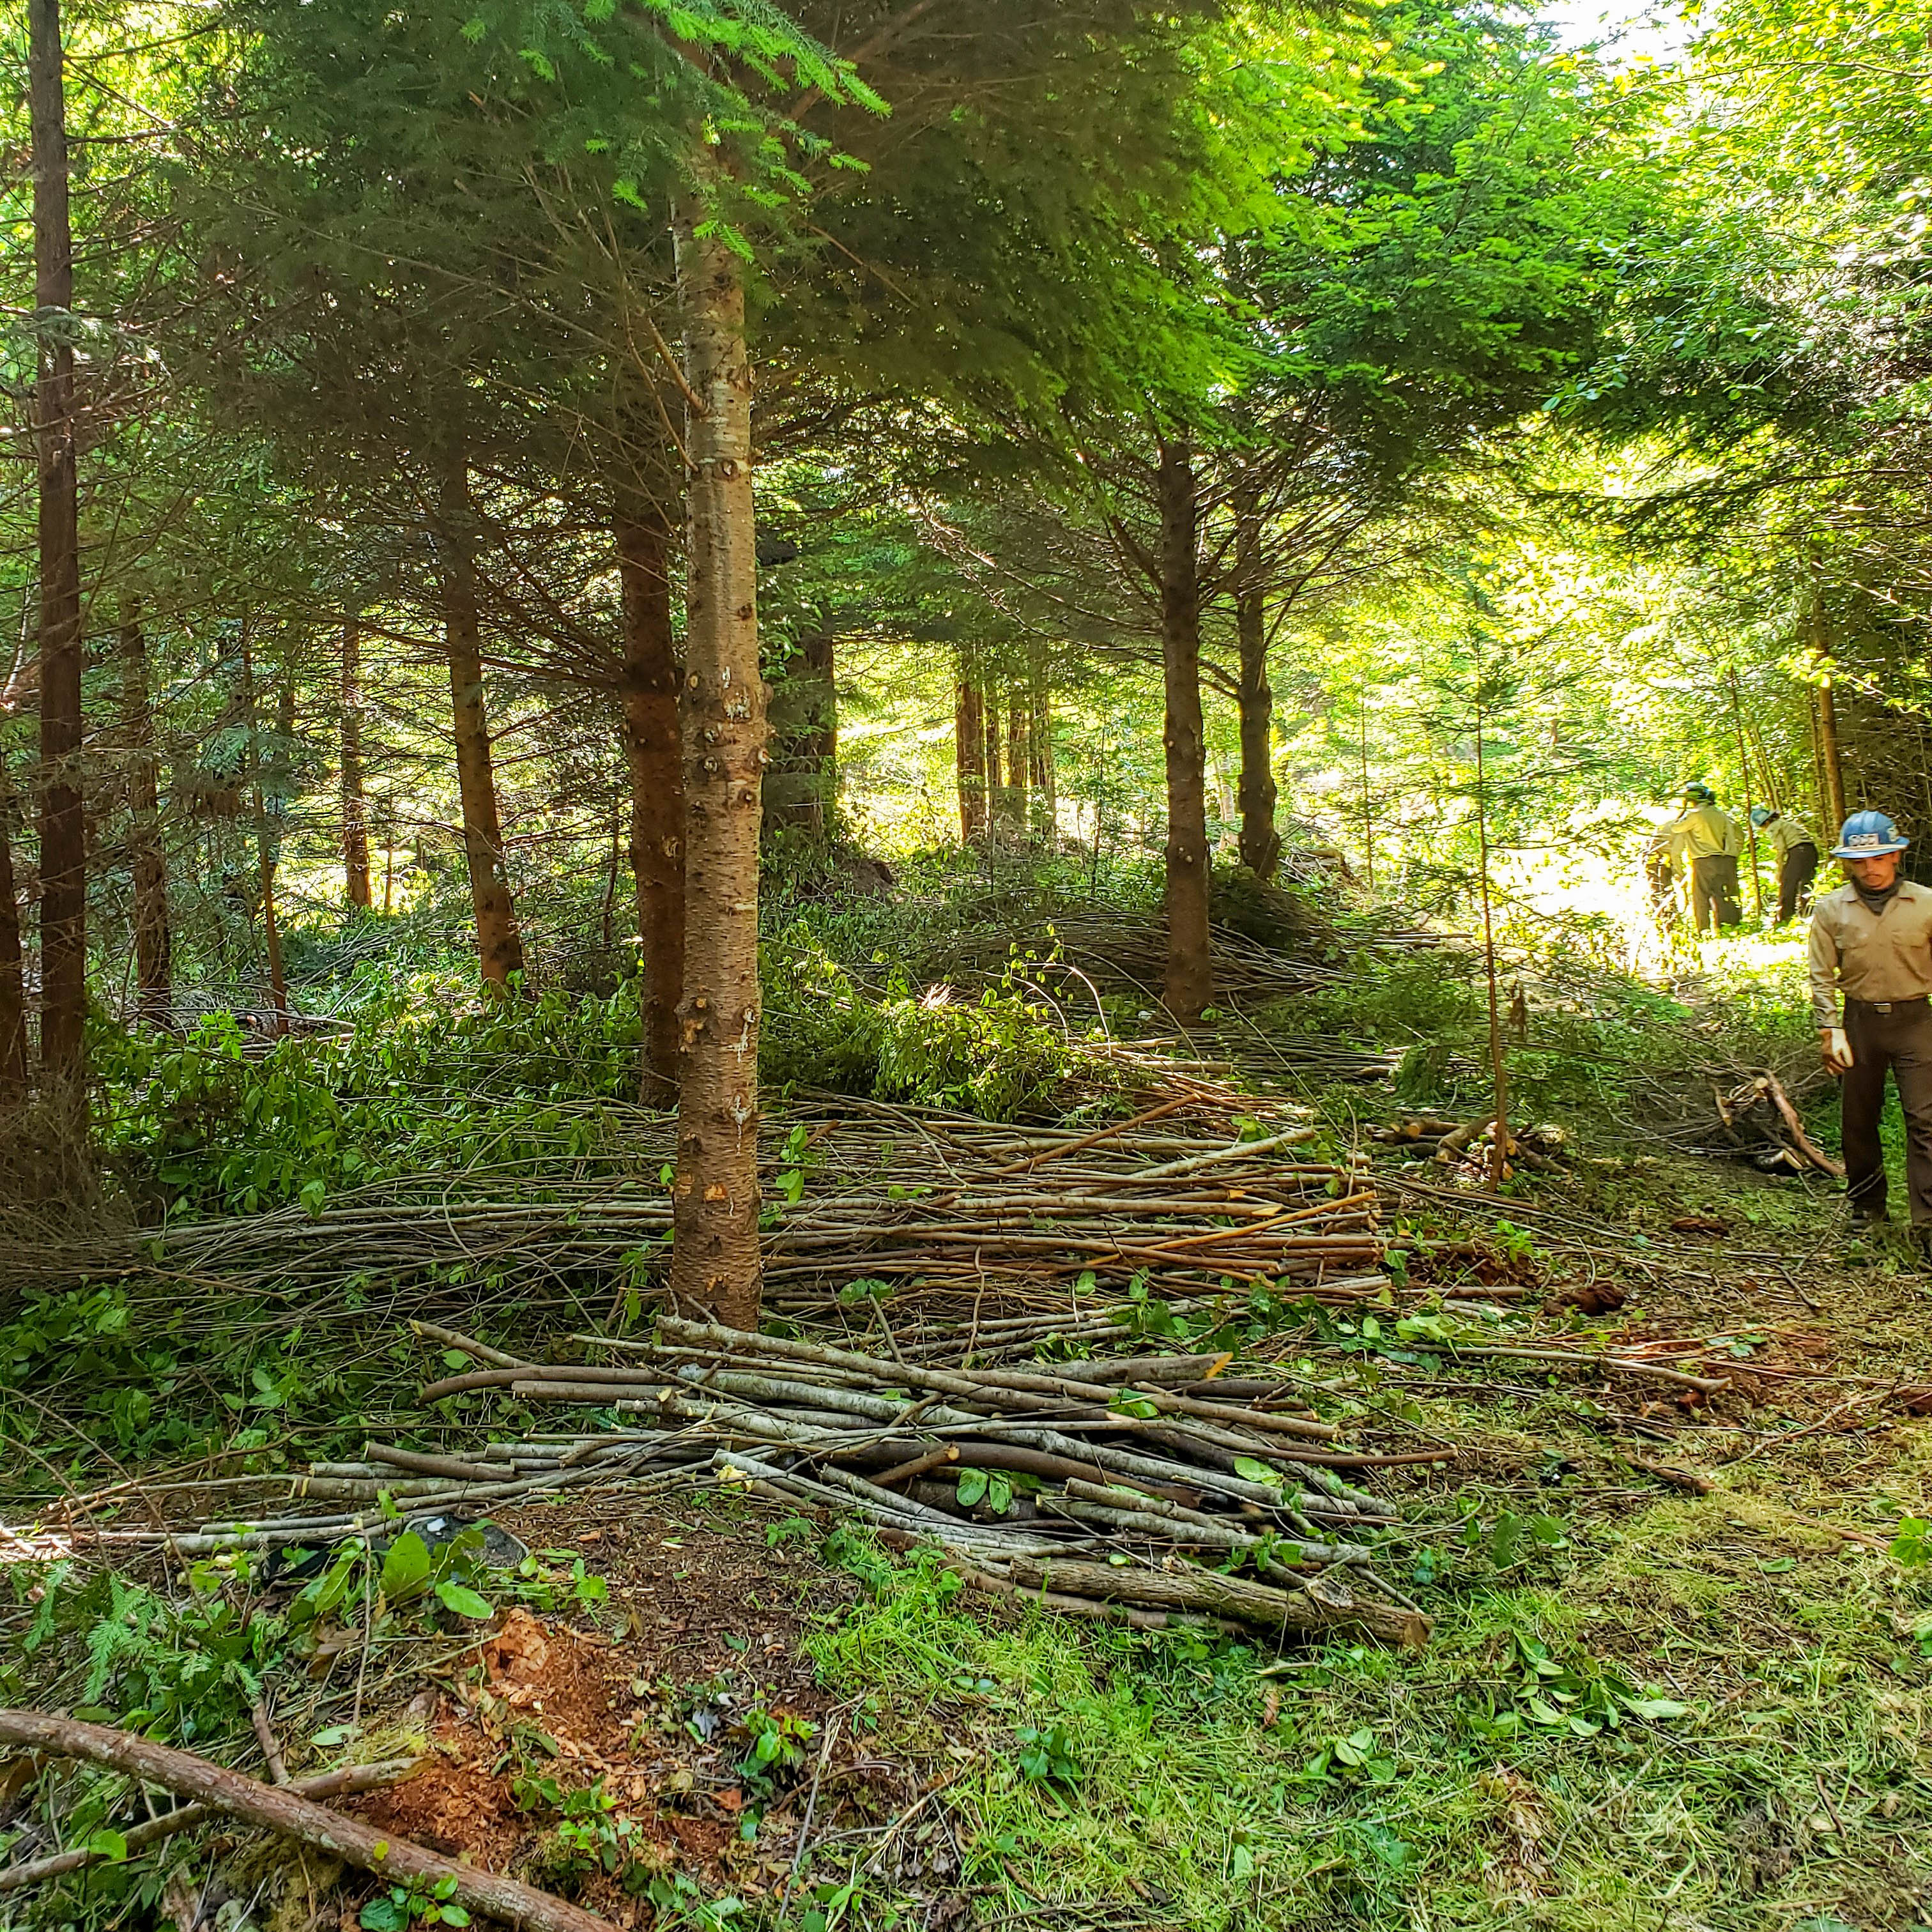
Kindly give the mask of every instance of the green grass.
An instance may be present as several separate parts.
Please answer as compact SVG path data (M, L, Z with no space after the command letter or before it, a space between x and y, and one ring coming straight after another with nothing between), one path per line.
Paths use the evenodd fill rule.
M928 1564L894 1571L874 1599L815 1639L817 1660L838 1690L868 1696L884 1744L936 1755L962 1735L977 1748L946 1792L972 1856L969 1878L1064 1911L1113 1905L1187 1928L1528 1924L1573 1929L1668 1924L1909 1927L1931 1900L1932 1589L1878 1552L1855 1551L1774 1502L1725 1494L1657 1505L1581 1540L1562 1573L1542 1582L1475 1583L1437 1596L1437 1640L1419 1655L1336 1645L1293 1656L1274 1676L1256 1649L1184 1634L1135 1635L1027 1611L990 1612ZM1520 1638L1542 1643L1570 1684L1611 1672L1684 1714L1650 1720L1632 1715L1587 1738L1532 1719ZM1077 1772L1065 1782L1028 1776L1020 1738L1060 1725ZM1364 1764L1310 1772L1326 1749L1352 1737Z

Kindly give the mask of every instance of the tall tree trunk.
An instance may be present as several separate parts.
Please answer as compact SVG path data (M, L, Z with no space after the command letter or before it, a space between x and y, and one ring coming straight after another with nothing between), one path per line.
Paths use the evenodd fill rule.
M452 439L442 454L436 533L452 689L456 762L480 967L485 985L500 988L524 968L524 948L507 878L484 696L480 626L475 575L473 526L466 454L460 440Z
M358 621L352 616L343 626L340 688L340 790L341 826L347 904L352 910L368 910L373 904L362 735L363 697L361 670L361 634Z
M984 734L987 831L994 837L1005 832L1010 824L1010 800L1004 770L1003 742L1004 728L996 682L988 680L982 683L978 698Z
M131 826L130 837L138 1016L146 1024L165 1027L172 1018L172 936L166 866L159 825L158 772L145 637L138 604L130 599L123 608L119 632Z
M1820 760L1831 824L1832 843L1837 843L1838 832L1849 813L1839 743L1833 688L1828 680L1816 688L1816 710Z
M271 829L257 718L253 664L244 620L242 636L242 688L245 721L248 736L248 766L253 784L256 848L272 1005L275 1016L274 1033L285 1037L289 1031L289 1008L275 896L278 842Z
M1209 909L1210 877L1204 789L1204 726L1200 684L1200 618L1198 496L1191 452L1184 442L1162 440L1158 479L1160 532L1161 614L1165 697L1164 743L1168 828L1166 854L1165 907L1168 932L1164 1000L1172 1016L1185 1024L1196 1021L1213 995Z
M60 0L28 0L28 100L32 145L36 306L42 328L32 415L38 454L40 689L40 854L43 1070L56 1079L76 1082L82 1068L86 1010L86 823L81 776L83 648L79 551L76 406L74 350L66 329L74 297Z
M11 826L13 806L11 782L4 742L0 742L0 1100L18 1095L26 1087L28 1072L22 942L12 853Z
M802 817L814 838L824 838L830 828L838 797L838 711L836 680L836 637L828 621L808 632L802 640L803 670L808 683L808 710L800 748L812 782Z
M1030 754L1029 708L1023 688L1016 685L1009 694L1006 767L1010 814L1016 838L1025 838L1030 830L1028 795Z
M987 806L984 716L975 664L970 653L961 652L956 704L956 764L962 841L970 844L982 836L986 829Z
M1057 788L1052 736L1051 694L1045 650L1036 640L1033 649L1031 672L1030 760L1036 836L1050 844L1058 844Z
M1240 760L1238 788L1240 862L1262 880L1273 878L1282 846L1276 824L1277 794L1272 769L1274 695L1269 676L1262 523L1256 493L1244 487L1236 495L1235 597L1239 664L1238 698Z
M1834 665L1829 649L1822 575L1816 554L1810 561L1813 649L1823 675L1815 688L1815 720L1823 782L1821 800L1830 817L1828 844L1835 844L1848 811L1839 744L1833 683Z
M685 946L685 797L678 703L680 680L673 627L669 559L671 531L663 507L652 500L626 497L613 517L622 599L624 655L621 680L623 742L631 789L630 854L645 992L640 1098L645 1105L668 1107L676 1099L680 1074L678 1009L682 994Z
M1504 1178L1510 1144L1508 1065L1502 1028L1489 866L1491 855L1487 817L1486 768L1484 739L1485 724L1479 670L1474 716L1480 887L1486 962L1490 1054L1492 1084L1492 1142L1489 1158L1492 1186L1499 1186Z
M680 1036L682 1057L670 1292L674 1308L707 1311L728 1325L755 1330L761 1301L758 1160L759 1001L758 933L761 778L766 758L766 704L758 638L751 407L752 381L745 338L742 264L722 238L701 232L707 208L700 196L685 194L676 208L676 254L687 383L695 402L688 412L687 612L684 720L687 928Z

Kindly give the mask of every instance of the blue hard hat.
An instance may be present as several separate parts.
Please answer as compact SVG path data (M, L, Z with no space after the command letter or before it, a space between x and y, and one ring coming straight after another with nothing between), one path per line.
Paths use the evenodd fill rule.
M1715 803L1715 795L1709 786L1700 782L1692 782L1682 787L1682 796L1687 802L1702 805Z
M1832 849L1832 856L1843 859L1868 858L1904 850L1910 842L1900 833L1893 820L1883 812L1868 809L1852 814L1844 822L1838 844Z
M1778 814L1768 806L1760 805L1751 807L1749 814L1750 822L1755 827L1761 829Z

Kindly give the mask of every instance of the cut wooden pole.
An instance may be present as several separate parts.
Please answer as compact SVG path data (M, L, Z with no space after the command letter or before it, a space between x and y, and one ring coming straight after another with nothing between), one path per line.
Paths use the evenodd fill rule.
M170 1790L326 1852L382 1879L427 1889L448 1885L450 1901L512 1925L542 1932L614 1932L610 1921L527 1886L458 1863L284 1789L267 1786L196 1756L121 1730L28 1710L0 1710L0 1744L86 1761Z

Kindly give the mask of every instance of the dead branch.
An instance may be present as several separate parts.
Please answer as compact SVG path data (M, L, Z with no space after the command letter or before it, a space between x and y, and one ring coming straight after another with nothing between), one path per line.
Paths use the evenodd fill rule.
M387 1880L430 1887L452 1883L451 1898L464 1907L532 1932L615 1932L609 1921L526 1885L464 1865L330 1809L290 1790L266 1786L195 1755L119 1730L32 1711L0 1710L0 1744L86 1761L200 1801L202 1804L334 1856L356 1868Z

